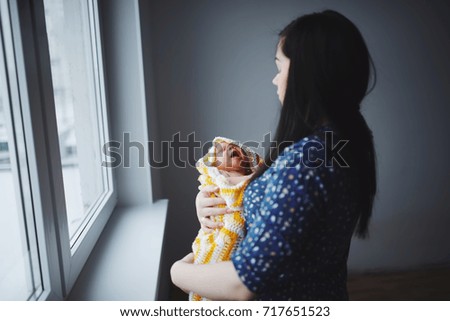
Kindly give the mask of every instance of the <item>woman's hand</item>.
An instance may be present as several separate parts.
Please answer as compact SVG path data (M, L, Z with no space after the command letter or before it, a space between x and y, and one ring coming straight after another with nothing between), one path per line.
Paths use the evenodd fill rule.
M220 228L224 225L219 222L215 222L210 219L211 216L223 214L228 214L234 212L225 207L221 208L215 206L222 204L226 204L225 200L220 197L210 197L212 193L219 191L219 188L215 186L207 186L200 190L198 194L195 201L197 216L201 225L202 230L207 233L212 232L215 228Z

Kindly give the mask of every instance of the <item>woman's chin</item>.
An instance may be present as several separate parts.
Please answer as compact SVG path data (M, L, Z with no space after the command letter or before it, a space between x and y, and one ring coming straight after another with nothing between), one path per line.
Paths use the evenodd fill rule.
M278 94L277 93L278 99L279 100L281 104L283 104L283 100L282 97Z

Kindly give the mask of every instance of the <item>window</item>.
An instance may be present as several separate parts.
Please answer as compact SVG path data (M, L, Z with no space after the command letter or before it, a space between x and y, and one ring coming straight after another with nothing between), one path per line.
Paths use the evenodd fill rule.
M0 59L0 200L5 213L0 214L0 299L62 299L69 293L109 217L117 201L112 169L101 165L107 160L101 148L109 139L108 115L106 105L98 8L96 0L10 0L0 2L1 30Z
M46 26L50 55L52 77L63 178L69 235L72 247L84 228L95 212L98 201L102 199L108 190L108 171L99 165L102 163L101 147L104 142L101 101L96 56L95 22L90 17L92 9L87 1L76 1L44 0Z
M25 155L25 146L21 129L21 115L12 111L9 94L13 92L9 86L5 66L5 57L3 47L0 47L0 202L1 206L0 223L0 300L20 300L35 299L42 293L42 284L35 229L32 207L29 191L28 167ZM0 40L0 46L4 42Z

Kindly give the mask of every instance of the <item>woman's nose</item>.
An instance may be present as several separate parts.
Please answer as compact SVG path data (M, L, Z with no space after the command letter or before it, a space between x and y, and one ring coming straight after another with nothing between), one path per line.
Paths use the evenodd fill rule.
M277 74L273 79L272 81L273 85L277 86Z

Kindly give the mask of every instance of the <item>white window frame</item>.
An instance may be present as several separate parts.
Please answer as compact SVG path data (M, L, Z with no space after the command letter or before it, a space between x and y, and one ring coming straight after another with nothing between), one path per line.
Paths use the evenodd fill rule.
M44 291L39 300L62 299L67 297L117 203L117 195L113 168L103 167L105 172L109 189L97 203L95 214L88 220L87 224L71 248L68 227L55 109L43 0L9 0L1 2L0 8L7 61L7 68L9 79L17 79L17 94L21 104L13 104L14 113L21 113L22 117L25 143L30 176L31 192L40 256ZM96 67L98 102L102 119L109 119L106 99L101 36L97 0L80 0L88 2L93 30L93 39L100 47L93 46ZM109 141L109 126L100 128L104 142Z
M2 99L6 123L11 172L13 177L15 189L9 192L15 193L17 204L17 211L20 226L24 228L21 233L24 250L27 253L30 264L30 270L26 277L33 287L33 291L27 299L36 301L43 292L43 282L41 274L41 266L38 253L38 244L36 232L32 202L31 186L29 172L29 166L26 153L22 118L20 112L20 104L18 92L18 86L15 68L11 68L11 63L8 67L6 62L12 60L13 48L10 47L5 50L3 44L10 42L10 34L2 32L9 24L8 17L1 18L2 25L0 29L0 74L6 78L0 80ZM13 213L7 213L8 216Z

